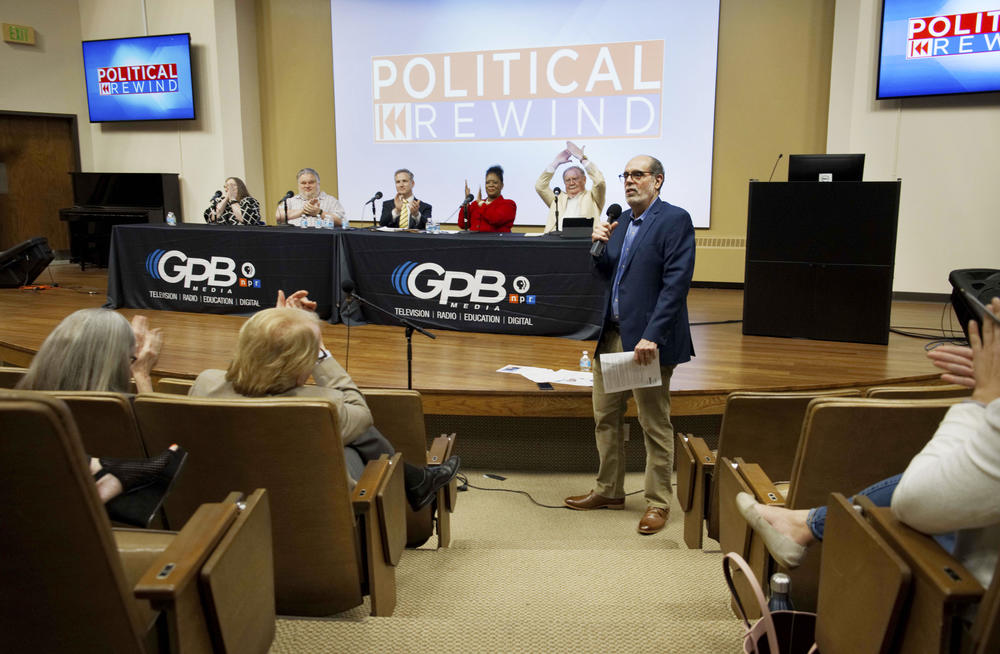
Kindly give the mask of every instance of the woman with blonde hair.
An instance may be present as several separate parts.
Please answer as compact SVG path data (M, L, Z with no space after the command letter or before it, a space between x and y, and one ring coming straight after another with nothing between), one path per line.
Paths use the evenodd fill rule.
M139 392L152 392L151 372L158 358L163 338L161 329L150 330L145 316L136 316L130 324L122 315L110 310L93 308L79 310L66 317L48 336L33 359L28 371L15 388L23 390L56 391L96 391L129 392L131 378ZM89 457L89 466L97 485L97 489L110 517L119 522L146 527L158 510L186 459L187 453L176 445L150 459L118 459Z
M393 455L394 449L385 437L373 427L372 415L361 392L346 371L331 355L323 344L319 318L312 311L316 305L308 299L306 291L299 291L286 298L279 290L277 306L257 313L244 324L239 333L235 354L227 370L204 370L197 378L188 395L195 396L234 398L247 398L276 396L325 398L336 406L348 477L355 481L360 478L366 463L384 454ZM435 493L456 475L461 461L454 456L439 466L420 467L405 463L404 468L404 483L408 500L416 511L433 500ZM305 385L311 374L315 385Z

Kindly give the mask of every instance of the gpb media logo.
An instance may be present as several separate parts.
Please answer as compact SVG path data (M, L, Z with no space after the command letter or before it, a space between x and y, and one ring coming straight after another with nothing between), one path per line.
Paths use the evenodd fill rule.
M394 268L390 279L394 288L400 295L410 295L419 299L430 300L437 298L439 304L445 305L454 300L462 299L474 303L500 303L508 297L505 289L506 277L500 270L477 270L473 273L447 270L435 263L420 263L408 261ZM528 288L527 278L519 277L518 281L521 288Z
M185 288L192 288L192 284L201 284L218 287L228 287L237 284L236 263L233 259L226 257L214 256L209 259L190 257L178 250L169 250L157 249L146 257L146 271L154 279L173 284L183 282ZM241 287L260 287L260 280L239 278ZM245 261L241 271L252 276L255 271L253 264Z

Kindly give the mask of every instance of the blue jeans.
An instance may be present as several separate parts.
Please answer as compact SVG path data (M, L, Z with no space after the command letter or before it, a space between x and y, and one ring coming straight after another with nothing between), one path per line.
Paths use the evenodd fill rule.
M869 498L876 506L883 507L890 506L892 495L902 475L898 474L892 477L885 479L861 491L858 495L863 495ZM816 539L822 541L824 536L827 508L826 505L810 509L806 522Z
M890 506L893 493L902 475L898 474L874 484L858 493L869 498L875 506L884 507ZM824 537L827 508L826 505L810 509L806 522L816 539L822 541ZM945 549L949 552L953 550L955 533L951 532L934 536L935 540ZM853 502L853 496L850 501Z

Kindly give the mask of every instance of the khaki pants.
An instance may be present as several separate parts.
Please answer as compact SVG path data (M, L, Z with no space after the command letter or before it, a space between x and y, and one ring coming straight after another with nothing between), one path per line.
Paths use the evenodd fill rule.
M670 502L674 431L670 420L670 402L669 385L674 366L661 366L662 386L612 393L604 393L599 355L595 354L593 365L594 371L593 402L596 441L600 462L595 491L600 495L611 498L624 498L625 447L623 430L627 401L630 394L635 398L639 422L643 430L646 451L645 498L649 506L667 508ZM606 328L603 337L597 348L596 353L622 352L621 336L616 330Z

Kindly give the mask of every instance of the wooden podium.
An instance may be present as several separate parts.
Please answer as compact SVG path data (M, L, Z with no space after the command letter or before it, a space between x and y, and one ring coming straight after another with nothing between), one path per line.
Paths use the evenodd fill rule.
M888 344L889 322L899 201L901 181L888 182L749 182L749 194L743 322L743 334L882 344Z

